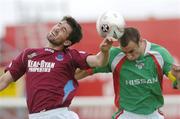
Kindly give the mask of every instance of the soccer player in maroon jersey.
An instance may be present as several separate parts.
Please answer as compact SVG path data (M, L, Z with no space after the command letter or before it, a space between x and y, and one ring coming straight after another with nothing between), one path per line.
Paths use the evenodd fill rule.
M18 80L22 76L26 73L26 79L27 105L29 112L29 119L77 119L79 118L77 114L69 110L69 106L74 96L78 86L78 83L74 76L76 68L85 69L93 67L105 66L108 62L109 54L109 50L112 44L112 38L105 38L100 45L100 52L95 55L91 55L85 52L80 52L74 49L67 48L81 40L82 36L81 26L77 22L75 19L69 16L65 16L60 22L53 26L53 27L47 36L47 40L49 41L48 46L43 48L30 48L26 49L19 54L10 64L5 70L5 72L0 78L0 91L6 88L10 83Z

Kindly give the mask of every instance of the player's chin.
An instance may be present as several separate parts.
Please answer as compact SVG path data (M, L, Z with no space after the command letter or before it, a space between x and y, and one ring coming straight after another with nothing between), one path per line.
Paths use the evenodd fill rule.
M132 61L137 60L137 58L128 58L128 60Z
M63 44L62 43L57 41L57 39L48 39L48 40L51 44L55 46L59 46Z
M50 37L46 39L52 44L56 44L56 40L57 39L53 38Z
M48 37L47 35L47 39L51 44L55 44L55 38L51 37Z

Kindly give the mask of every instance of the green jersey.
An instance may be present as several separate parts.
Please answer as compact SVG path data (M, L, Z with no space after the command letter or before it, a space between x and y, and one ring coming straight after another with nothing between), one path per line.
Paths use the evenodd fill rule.
M105 67L100 68L96 68L92 71L95 73L106 72L112 72L113 74L114 87L115 95L115 103L118 108L135 113L139 114L143 114L145 115L153 113L153 112L164 104L164 99L163 99L161 86L163 74L167 75L171 68L173 62L173 58L172 57L166 49L161 46L146 41L146 47L144 55L140 56L137 60L131 61L127 59L125 55L120 48L118 48L112 47L110 51L110 57L108 65Z

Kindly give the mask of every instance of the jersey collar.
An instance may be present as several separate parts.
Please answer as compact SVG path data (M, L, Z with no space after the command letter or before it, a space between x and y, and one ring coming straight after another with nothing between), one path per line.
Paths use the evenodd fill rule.
M145 56L149 50L150 52L151 47L151 43L145 39L144 39L146 43L146 46L144 54Z

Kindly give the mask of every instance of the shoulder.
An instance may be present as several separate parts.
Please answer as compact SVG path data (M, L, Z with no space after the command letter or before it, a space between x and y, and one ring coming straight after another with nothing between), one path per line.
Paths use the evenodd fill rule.
M162 55L166 54L167 52L169 55L169 51L164 47L160 45L153 43L151 43L151 49L149 50L154 51L155 51L161 54Z
M115 47L113 45L110 49L110 53L112 54L116 54L122 52L122 51L119 47Z
M118 61L122 59L125 55L119 47L111 47L110 51L109 64L112 64L113 61L117 62L117 59Z
M162 46L157 44L151 43L150 53L157 57L159 59L163 59L161 60L167 61L172 63L174 59L173 58L172 56L166 48Z
M45 52L44 48L27 48L25 49L20 53L24 56L22 57L33 57L43 52Z
M43 48L27 48L23 50L24 53L35 52L41 52L46 50Z
M110 57L114 57L120 53L123 53L121 49L118 47L113 47L115 46L111 47L110 52Z
M65 50L65 53L69 55L74 59L82 59L83 57L83 59L90 55L92 55L84 51L79 51L75 49L69 49L69 48Z
M68 48L68 49L65 50L66 53L77 54L87 54L87 52L85 51L73 49Z

